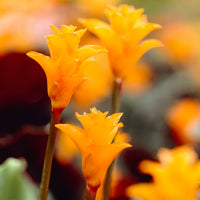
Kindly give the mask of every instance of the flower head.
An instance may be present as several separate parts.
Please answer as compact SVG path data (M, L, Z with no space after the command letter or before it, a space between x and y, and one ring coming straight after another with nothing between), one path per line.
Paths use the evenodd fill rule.
M48 94L51 100L52 108L55 109L59 109L63 110L68 104L70 100L72 95L76 89L85 79L82 73L82 68L87 65L94 61L91 57L101 52L105 51L105 49L99 46L92 45L88 45L78 48L79 43L82 36L86 30L82 29L75 31L76 27L74 26L69 26L61 25L61 31L52 25L51 27L55 35L51 35L47 36L47 41L50 53L50 57L36 52L31 51L27 55L35 60L40 64L44 71L46 75L47 79L48 90Z
M171 150L167 149L161 149L158 153L158 158L160 163L155 162L151 161L143 161L140 166L141 171L145 173L152 174L154 182L152 183L143 183L134 185L129 187L127 191L128 196L133 197L139 197L145 200L179 200L183 199L188 200L192 200L196 199L199 186L200 174L200 160L197 162L197 155L191 147L187 146L181 146ZM184 191L188 191L186 195Z
M81 123L84 129L68 124L59 124L55 126L68 135L72 139L79 149L81 153L82 157L82 164L83 174L86 180L87 186L94 189L98 189L102 182L108 167L116 156L117 156L119 152L126 148L132 146L126 143L122 143L112 142L118 130L118 128L123 126L123 124L118 122L123 113L116 113L110 116L106 117L108 112L102 113L95 108L90 109L91 113L80 115L76 112L76 116Z
M185 22L174 21L165 26L165 31L162 32L161 38L166 48L163 49L165 54L170 58L171 58L173 62L178 62L177 66L184 66L188 67L187 63L194 62L199 56L199 46L200 38L198 32L192 25L192 24Z
M167 113L166 119L169 126L172 130L175 138L178 142L182 144L193 143L198 143L200 140L200 134L199 130L200 122L200 104L198 100L193 98L185 98L179 101L171 107L170 108Z
M129 72L130 68L134 67L137 62L143 54L151 48L161 46L161 42L157 40L153 39L149 39L139 42L152 31L161 28L161 26L157 24L152 23L148 23L146 16L142 14L144 12L143 9L136 9L132 6L122 5L118 7L111 6L106 9L105 13L109 20L110 24L104 22L96 19L81 19L81 21L88 29L99 37L103 44L108 50L110 61L111 67L113 72L116 77L124 79Z

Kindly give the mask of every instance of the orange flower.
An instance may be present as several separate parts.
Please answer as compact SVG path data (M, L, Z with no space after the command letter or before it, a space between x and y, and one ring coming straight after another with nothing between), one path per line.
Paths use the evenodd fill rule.
M79 149L81 153L82 157L82 168L84 177L85 177L88 188L96 191L98 189L102 182L108 167L119 152L126 148L132 146L126 143L118 143L116 142L112 143L113 139L118 131L118 128L123 126L123 124L118 122L123 113L116 113L106 118L108 112L102 113L95 108L90 109L91 113L87 114L80 115L76 112L76 116L82 124L84 129L68 124L59 124L55 126L68 135L72 139Z
M67 26L61 25L61 31L52 25L51 27L55 35L51 35L47 36L47 40L50 53L50 57L36 52L29 52L27 55L37 61L42 67L45 72L47 79L48 90L48 94L51 100L52 108L62 110L67 106L70 100L72 95L76 89L85 79L82 73L82 68L94 61L91 57L101 52L105 52L105 49L99 46L92 45L88 45L78 48L79 43L82 36L86 30L81 28L79 31L75 31L76 27L71 25L72 26Z
M141 171L145 173L152 174L154 182L152 183L142 183L134 185L129 187L127 191L128 196L133 197L137 197L141 198L145 200L182 200L182 199L187 200L193 200L197 198L197 194L199 186L200 174L200 160L197 161L197 155L194 150L190 147L186 146L181 146L171 150L167 149L161 149L158 153L158 158L160 163L155 162L151 161L143 161L140 166Z
M185 63L188 62L195 61L199 56L199 52L200 48L199 47L200 39L198 31L190 24L185 22L180 22L176 21L174 22L170 22L170 24L166 25L165 30L162 34L161 38L166 48L162 50L174 61L179 63L178 67L181 64L185 66ZM187 64L186 67L188 67Z
M167 114L167 122L172 130L177 141L181 143L181 144L190 143L194 143L199 141L199 135L200 115L200 103L195 99L189 98L185 98L178 102L170 108Z
M108 18L110 22L110 25L102 21L95 19L81 19L81 23L85 25L91 32L95 34L99 37L103 44L109 51L109 56L111 67L115 77L123 79L128 75L131 68L134 67L137 62L144 53L151 48L161 46L161 42L157 40L153 39L149 39L139 42L152 31L156 29L160 29L161 27L160 25L152 23L148 23L145 15L142 15L144 9L136 9L132 6L122 5L118 7L111 6L106 9L105 13Z
M126 94L131 95L137 94L141 93L149 88L152 84L153 76L153 72L148 64L143 62L137 63L135 67L130 69L130 73L129 74L124 81L124 82L123 86L126 93Z

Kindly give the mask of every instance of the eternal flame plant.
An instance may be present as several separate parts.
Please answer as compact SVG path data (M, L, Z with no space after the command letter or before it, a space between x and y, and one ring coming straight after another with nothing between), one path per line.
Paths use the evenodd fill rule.
M122 113L115 113L110 116L106 117L108 112L102 113L95 108L90 109L91 113L80 115L76 112L76 116L81 123L84 129L68 124L59 124L55 126L66 134L72 139L79 149L82 156L82 166L83 174L85 178L86 182L86 186L85 199L95 200L97 190L98 190L102 183L106 173L107 169L116 156L120 153L119 152L128 147L132 146L128 144L123 142L113 142L112 144L113 139L117 133L119 128L123 126L123 124L118 122L122 115Z
M80 22L85 26L101 40L102 44L108 51L108 55L110 63L110 66L114 76L113 84L112 101L112 113L119 112L120 108L120 103L121 89L123 80L127 77L131 70L142 56L145 52L154 47L159 47L163 45L159 40L153 39L147 39L143 40L148 34L154 30L162 28L159 24L152 23L148 23L146 15L143 15L144 9L136 9L132 6L125 5L121 5L117 7L113 6L106 7L105 13L110 23L109 24L97 19L80 19ZM107 172L107 176L105 182L105 200L108 200L109 196L109 191L110 179L112 168L112 164Z
M46 74L47 82L48 94L51 101L51 117L50 128L45 157L42 175L40 197L41 200L46 200L47 198L51 169L52 161L54 153L57 130L54 125L60 122L61 113L65 108L68 104L70 100L72 95L76 89L86 78L82 74L82 68L94 61L94 58L90 58L99 53L107 51L105 49L99 46L93 45L87 45L79 48L78 46L81 38L84 33L85 33L86 29L81 29L77 31L75 26L66 26L62 25L60 30L53 26L51 27L55 35L50 35L46 37L50 53L50 57L36 52L30 51L27 55L38 62L41 66Z

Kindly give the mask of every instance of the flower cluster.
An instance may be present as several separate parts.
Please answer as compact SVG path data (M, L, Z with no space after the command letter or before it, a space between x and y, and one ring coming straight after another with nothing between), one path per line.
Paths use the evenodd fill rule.
M60 116L63 110L68 105L71 98L75 91L87 78L85 75L89 74L89 77L96 77L89 71L97 70L97 66L102 67L95 64L95 55L107 52L112 71L116 79L125 80L142 55L151 48L161 46L161 41L154 39L149 39L143 40L151 31L162 28L159 24L148 23L145 15L143 15L143 9L136 9L132 6L122 5L118 7L107 7L105 12L110 22L110 25L96 19L82 19L81 21L88 29L99 37L104 47L93 45L87 45L79 47L80 40L87 29L81 29L76 32L76 27L72 25L68 26L62 25L60 30L51 25L51 27L55 35L49 35L46 37L48 46L50 52L50 56L46 56L41 53L30 51L27 55L39 63L46 74L48 94L51 101L52 111L53 115L50 128L50 134L48 140L41 184L41 188L40 199L46 199L47 195L51 166L55 147L57 130L64 132L59 134L66 134L75 144L80 151L82 158L82 169L86 182L86 196L89 195L86 199L95 199L97 190L101 187L100 191L103 198L108 198L103 184L105 180L105 187L109 187L109 172L108 168L119 153L126 148L131 147L131 145L125 142L120 142L124 139L115 139L119 128L123 126L119 121L122 115L113 108L113 114L107 117L108 112L102 113L94 107L90 109L90 113L85 113L81 115L76 112L76 116L81 123L83 128L68 124L59 124ZM64 143L65 137L59 140L60 147L57 154L62 161L63 158L63 151L67 151ZM114 96L119 95L114 100L113 105L119 105L120 90L112 95ZM103 89L110 83L100 77L98 82L102 83ZM83 100L80 96L85 94L78 92L75 97ZM99 68L99 73L105 71ZM96 92L95 96L102 95ZM93 95L89 98L92 99Z

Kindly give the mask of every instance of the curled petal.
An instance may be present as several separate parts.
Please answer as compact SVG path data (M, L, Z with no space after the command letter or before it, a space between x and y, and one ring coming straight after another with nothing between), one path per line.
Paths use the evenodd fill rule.
M60 35L61 33L61 31L59 29L52 25L50 25L51 28L55 35Z
M154 188L154 185L149 183L142 183L140 184L134 185L127 188L126 193L128 197L137 197L141 198L145 200L151 199L152 200L160 200L159 195L158 197Z
M134 28L127 33L127 41L131 41L132 43L132 45L136 45L145 37L151 32L154 30L160 29L162 28L159 24L149 23L145 23L144 25L144 21L136 23L135 22Z
M81 47L80 47L77 52L80 64L81 63L83 63L81 62L99 53L107 52L108 51L104 48L99 46L93 45L89 45Z
M156 174L160 172L161 171L161 167L159 163L152 161L145 160L141 162L139 166L139 168L143 173L148 174Z
M145 52L146 52L152 48L158 47L162 47L163 45L159 40L153 39L149 39L147 40L146 40L140 43L138 47L138 49L135 55L134 56L136 60L139 60Z
M54 126L57 128L65 134L67 134L76 145L80 151L82 155L84 155L87 149L86 148L88 144L88 142L85 138L85 135L83 130L79 127L74 126L69 124L58 124Z
M46 37L47 41L47 43L50 53L51 58L54 60L58 59L60 57L64 54L66 54L67 51L66 46L63 42L63 41L60 37L51 35L50 35Z
M54 69L52 68L54 67L52 62L51 61L50 57L37 52L31 51L27 53L27 57L28 56L33 59L40 64L46 74L48 74L47 79L49 75L51 77L52 77Z

